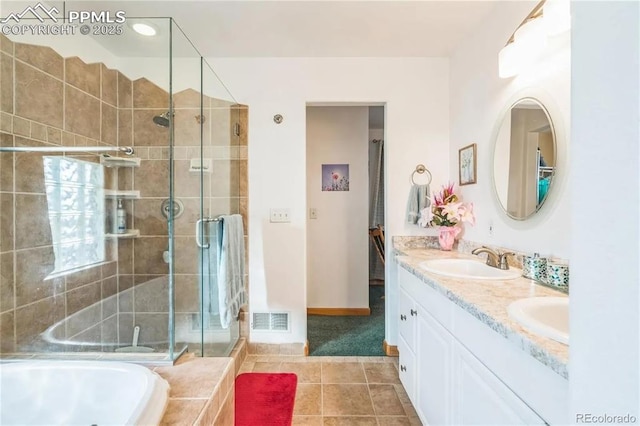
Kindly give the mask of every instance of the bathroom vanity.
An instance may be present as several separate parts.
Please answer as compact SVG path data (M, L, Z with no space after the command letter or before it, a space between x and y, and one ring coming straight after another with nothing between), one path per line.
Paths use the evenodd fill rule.
M430 259L458 257L469 258L466 254L428 249L404 249L396 247L399 291L399 336L398 341L400 378L421 420L425 424L567 424L568 390L568 346L530 332L508 317L507 308L510 303L527 297L567 297L564 294L536 284L532 281L521 277L509 280L479 280L452 278L428 272L419 263Z

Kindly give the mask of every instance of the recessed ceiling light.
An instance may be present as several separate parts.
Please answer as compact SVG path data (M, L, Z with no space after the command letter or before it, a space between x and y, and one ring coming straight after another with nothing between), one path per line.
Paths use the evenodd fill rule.
M142 35L147 36L152 36L156 35L157 31L154 27L150 25L145 23L137 22L138 23L133 23L131 26L133 30Z

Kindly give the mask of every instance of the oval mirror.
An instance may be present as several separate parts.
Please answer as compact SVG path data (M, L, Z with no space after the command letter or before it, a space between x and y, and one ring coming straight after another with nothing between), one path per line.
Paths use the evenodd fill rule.
M553 183L557 160L556 135L549 113L539 101L533 98L523 98L514 103L505 114L496 137L493 161L493 173L495 193L502 208L509 217L518 220L524 220L537 212L546 200Z

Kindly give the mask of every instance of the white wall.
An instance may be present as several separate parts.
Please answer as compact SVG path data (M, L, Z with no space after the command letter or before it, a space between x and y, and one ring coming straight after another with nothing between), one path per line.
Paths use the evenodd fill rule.
M545 58L515 78L503 79L498 78L498 53L517 26L537 3L527 1L509 2L505 1L496 6L493 12L475 32L459 46L450 59L451 119L450 174L452 181L458 182L458 149L473 142L477 143L478 157L477 184L463 186L460 190L464 201L473 202L477 220L476 227L465 225L464 238L493 245L503 246L526 252L542 252L565 258L569 258L570 234L570 198L567 188L569 137L568 125L570 118L570 50L567 37L556 39L549 48ZM539 99L549 109L559 138L558 171L554 186L540 212L530 219L523 221L512 220L504 214L496 199L492 180L494 142L504 115L509 107L518 97L531 96ZM493 225L494 235L489 234L489 225Z
M387 236L424 234L424 230L406 225L403 219L410 182L410 175L418 162L426 164L433 174L435 182L444 183L449 175L449 123L448 60L443 58L210 58L209 62L239 102L249 105L249 207L250 295L252 311L284 310L292 313L292 333L252 333L251 340L261 342L304 342L306 338L306 157L305 138L306 104L317 102L360 102L364 104L385 104L386 190ZM293 217L290 224L272 224L267 221L270 207L289 207ZM386 279L387 287L386 308L387 318L396 318L395 278L389 275L390 267ZM387 320L387 342L393 345L396 333L396 321ZM278 125L273 122L274 114L283 114L284 122Z
M574 208L568 219L573 223L571 270L572 288L570 308L571 341L570 364L571 421L575 422L577 413L620 415L632 414L640 421L640 321L639 312L640 280L640 127L640 2L583 2L572 2L572 134L575 140L572 158L571 196ZM610 217L609 204L621 209Z
M308 107L306 125L307 155L307 207L317 209L317 219L307 221L307 307L322 308L369 308L368 291L368 227L369 201L368 156L369 110L367 106L352 107ZM349 164L349 191L322 191L322 164Z

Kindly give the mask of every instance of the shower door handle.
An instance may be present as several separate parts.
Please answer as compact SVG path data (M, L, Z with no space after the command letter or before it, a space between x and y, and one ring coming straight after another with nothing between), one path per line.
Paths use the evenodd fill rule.
M206 221L202 219L198 219L196 223L196 229L195 233L197 246L200 248L203 248L208 249L210 245L208 243L206 244L202 244L201 224Z

